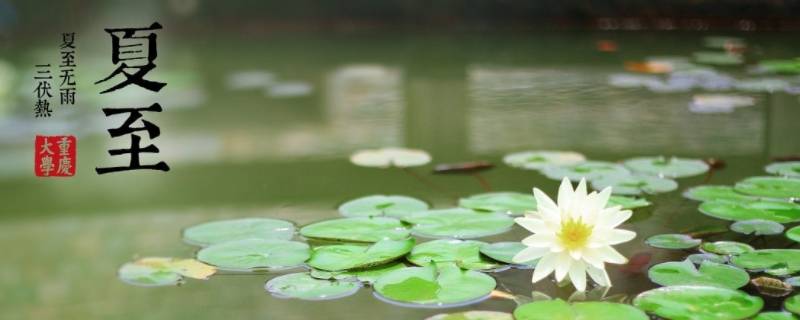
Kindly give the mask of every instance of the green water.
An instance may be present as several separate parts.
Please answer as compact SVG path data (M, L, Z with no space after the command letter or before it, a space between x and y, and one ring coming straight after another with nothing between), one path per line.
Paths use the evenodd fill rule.
M162 127L162 136L155 141L172 170L168 173L138 172L97 176L93 169L111 161L105 152L113 143L104 130L117 123L102 116L96 88L89 84L112 70L100 34L89 33L78 80L88 83L78 94L86 99L72 113L57 108L55 119L34 120L24 94L7 99L2 115L0 198L0 319L421 319L442 310L409 309L382 303L367 288L350 297L324 302L274 299L262 287L273 275L217 276L209 281L190 281L182 287L140 288L118 282L115 272L120 265L139 256L191 257L196 248L180 243L180 229L217 218L260 216L288 219L302 225L339 215L334 208L343 201L369 194L404 194L429 201L439 208L455 205L455 197L485 192L476 178L468 175L430 175L431 166L411 169L439 187L434 189L402 171L359 168L346 159L356 149L396 145L429 150L435 163L480 160L495 162L496 168L482 174L494 190L529 192L534 185L554 196L558 184L536 172L511 169L499 161L505 153L529 149L578 150L592 159L615 161L644 154L724 159L726 167L708 178L708 183L728 184L760 173L771 157L800 154L796 125L800 117L798 98L784 93L756 93L757 105L727 114L691 114L687 107L693 92L655 94L642 89L617 89L607 85L608 74L622 72L623 62L655 55L687 55L702 48L702 34L640 33L425 34L416 33L307 35L286 34L201 36L165 32L157 74L170 79L161 98L165 113L145 117ZM648 248L643 242L649 235L685 231L699 226L727 224L697 213L697 203L679 196L686 188L703 183L706 177L679 179L680 190L648 198L655 205L637 210L625 228L638 232L638 238L617 247L626 257L650 252L653 263L681 258L685 253ZM66 133L78 133L78 175L67 179L34 179L30 151L35 133L59 133L54 124L67 124ZM230 90L225 80L232 71L267 69L282 80L303 81L314 87L309 95L287 98L266 97L260 90ZM18 69L15 93L31 85L25 70L54 52L55 40L25 42L0 55ZM528 296L533 289L566 299L572 291L547 281L530 285L531 270L512 270L495 274L502 290ZM763 58L791 58L800 51L792 34L744 34ZM629 273L610 266L613 286L607 295L623 294L631 297L654 286L643 273ZM514 301L491 299L468 307L449 310L514 310ZM517 227L510 233L479 239L487 242L520 240L526 233ZM619 53L596 52L595 40L612 39L619 44ZM721 70L743 76L743 67ZM735 234L720 239L742 240Z

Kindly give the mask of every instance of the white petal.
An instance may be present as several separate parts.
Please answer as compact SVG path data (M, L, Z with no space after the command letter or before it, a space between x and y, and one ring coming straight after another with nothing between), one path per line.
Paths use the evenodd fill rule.
M548 233L553 233L546 225L541 219L522 217L514 219L517 224L532 232L537 234Z
M607 204L612 192L612 188L610 187L606 187L599 193L596 199L598 206L599 204L599 208L601 210L606 207Z
M618 226L627 220L632 216L632 211L628 210L613 210L613 208L604 210L599 218L598 222L602 227L611 229Z
M627 263L628 260L613 248L610 246L605 246L598 248L594 249L605 262L616 264L622 264Z
M554 234L534 234L529 236L522 240L523 244L529 247L548 248L552 247L556 239Z
M539 214L543 218L548 217L552 219L558 218L560 221L560 215L558 206L554 203L552 199L547 196L544 192L537 188L533 189L534 196L537 202L537 210Z
M577 291L585 291L586 287L586 267L584 263L580 261L575 261L570 268L569 273L570 280Z
M584 250L580 249L576 249L574 250L569 250L569 255L575 260L580 260L582 259L582 255Z
M573 197L574 192L571 185L570 180L566 177L564 177L558 191L558 200L557 198L558 207L562 209L566 209L570 208Z
M590 249L591 250L586 250L584 251L582 256L582 260L589 264L594 266L598 268L603 268L604 266L604 261L600 255L595 251Z
M610 287L611 283L607 273L604 268L599 268L589 265L586 270L590 277L599 285L605 287Z
M520 264L541 258L541 257L550 252L550 248L544 248L528 247L517 253L512 259L512 262Z
M636 233L632 231L621 229L613 229L606 233L607 236L605 240L607 245L613 245L630 241L636 237Z
M534 270L532 278L532 283L535 283L546 277L552 273L554 269L556 261L556 256L560 254L546 254L539 260Z
M567 253L560 253L557 257L555 268L555 274L556 280L560 282L564 279L568 272L570 267L573 260Z

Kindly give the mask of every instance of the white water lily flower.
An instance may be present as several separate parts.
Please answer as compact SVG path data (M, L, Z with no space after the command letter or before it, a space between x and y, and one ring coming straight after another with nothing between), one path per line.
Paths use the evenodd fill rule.
M585 178L581 180L574 191L568 178L564 178L559 189L557 204L539 189L534 187L533 193L537 201L537 211L529 213L524 217L518 218L514 221L534 234L521 241L527 247L512 258L516 264L536 259L540 259L533 273L532 282L535 283L555 272L556 281L562 281L567 275L577 290L586 291L586 273L600 286L612 286L605 268L605 263L625 264L628 260L611 246L632 240L636 236L635 232L615 228L631 217L631 210L621 210L621 206L606 208L611 192L611 187L604 188L600 193L594 192L587 194Z

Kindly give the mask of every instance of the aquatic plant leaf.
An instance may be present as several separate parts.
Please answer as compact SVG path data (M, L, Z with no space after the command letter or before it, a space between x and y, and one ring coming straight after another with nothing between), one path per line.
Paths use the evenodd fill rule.
M485 270L498 268L500 264L484 258L480 252L481 247L487 243L471 240L460 240L440 239L419 244L412 249L411 253L407 256L407 260L419 266L428 266L434 263L456 263L460 268L475 270Z
M469 209L459 208L453 208L449 209L444 209L423 211L403 217L403 221L412 224L411 232L415 235L424 237L435 238L449 238L466 239L477 238L502 233L510 230L514 223L513 219L504 213L488 212L477 212Z
M779 162L770 164L765 167L765 171L769 173L785 177L800 178L800 161L793 161L791 162Z
M263 269L271 271L287 269L302 265L310 257L310 250L307 244L295 241L279 240L248 239L244 240L224 242L201 249L197 254L197 260L213 265L222 270L246 272Z
M242 219L225 220L208 222L190 227L183 231L183 240L187 243L195 245L206 246L223 242L241 240L255 238L255 239L278 240L289 240L294 236L295 228L291 222L283 220L264 218L246 218Z
M683 196L690 199L700 201L724 200L741 201L748 201L757 200L757 198L749 196L736 192L731 186L711 185L702 185L700 186L692 187L684 192Z
M513 261L513 257L522 250L526 248L526 246L519 242L497 242L495 243L489 243L483 244L480 248L480 253L481 253L495 260L509 264L515 264ZM539 259L523 263L523 265L530 266L535 266Z
M648 274L651 281L663 286L690 285L696 285L715 286L733 289L737 289L746 285L750 278L747 272L739 268L733 266L707 261L703 261L698 270L695 266L689 259L679 262L667 262L655 265L649 269Z
M645 242L647 245L658 248L667 249L687 249L697 247L702 241L683 234L661 234L649 237Z
M328 271L313 269L309 272L311 276L318 279L331 279L338 280L355 279L362 282L368 283L372 283L385 274L386 274L395 270L407 267L404 263L400 262L391 263L380 265L363 269L359 269L342 271Z
M459 306L478 302L488 297L496 285L496 281L490 276L479 272L461 269L453 263L444 263L421 267L410 267L393 271L377 279L374 284L375 295L385 301L415 307L448 307Z
M635 172L670 178L680 178L698 175L708 171L709 167L704 161L697 159L689 159L673 157L666 157L661 156L657 157L641 157L629 159L623 162L627 168Z
M477 211L494 212L502 212L511 215L521 215L527 212L536 210L537 206L535 198L530 194L526 194L515 192L492 192L473 195L468 197L459 199L459 206Z
M792 313L800 315L800 295L794 295L794 296L787 298L784 302L784 308L788 311L792 312Z
M565 177L569 178L572 181L578 181L583 178L590 180L596 179L606 175L615 175L628 174L631 172L622 165L616 163L601 161L586 161L575 164L566 166L548 166L541 169L542 174L543 174L549 178L560 181Z
M631 174L629 175L610 175L601 177L592 181L592 187L597 190L601 190L607 187L613 187L612 193L619 195L639 195L643 193L652 194L668 192L677 189L678 185L674 180L643 174Z
M379 149L375 149L361 150L351 155L350 162L358 166L369 167L387 168L392 166L401 168L419 166L429 163L432 159L428 153L422 150L401 148L383 148Z
M796 242L800 242L800 226L796 226L787 230L785 236L791 240L792 240Z
M782 224L772 221L768 220L756 219L751 220L744 220L735 222L729 227L732 231L743 234L762 235L773 235L782 233L784 231L784 227Z
M396 195L372 195L351 200L344 203L338 207L338 211L345 217L367 217L378 216L399 217L419 211L427 210L430 206L425 202L411 197Z
M763 312L758 314L751 320L798 320L798 318L792 314L788 312L782 312L774 311L772 312Z
M800 250L794 249L761 249L736 255L731 258L731 263L736 266L747 269L751 271L762 271L777 276L784 276L796 273L800 270Z
M693 52L693 60L698 63L704 64L715 65L722 65L726 66L743 64L744 60L742 56L738 54L731 53L724 51L702 51L698 52Z
M713 263L723 264L728 262L727 257L711 253L695 253L697 254L692 254L687 257L687 261L688 260L697 265L701 265L704 261L715 262Z
M181 259L158 257L147 257L136 261L124 264L118 271L118 275L121 280L129 284L141 286L154 286L177 285L183 281L183 277L206 280L212 275L216 273L217 269L213 267L197 261L193 259Z
M750 195L774 198L800 198L800 179L785 178L777 177L751 177L736 183L734 188L738 192Z
M737 221L758 219L772 221L779 223L788 223L800 221L800 205L788 202L766 200L746 201L735 201L715 200L702 203L699 207L699 211L707 215L720 219Z
M542 150L540 151L527 151L512 153L505 156L504 155L503 162L512 167L530 170L539 170L549 166L562 166L571 165L582 162L586 160L585 156L579 153L568 151L560 151Z
M607 302L578 302L571 304L559 299L555 300L545 300L532 302L518 306L514 311L514 316L516 320L582 320L586 319L599 320L647 320L648 318L646 314L640 310L626 304Z
M469 311L456 313L442 314L435 315L431 317L424 319L427 320L514 320L511 314L503 312L493 311L481 311L477 310L475 311Z
M741 291L719 287L703 286L671 286L649 290L638 295L633 301L633 305L640 309L663 318L670 319L715 320L736 320L745 319L753 316L759 312L763 306L763 300L759 297L751 296Z
M652 203L643 198L637 198L624 196L612 195L609 199L608 204L607 202L606 207L610 207L619 206L626 210L639 208L648 206Z
M288 274L276 277L268 281L265 285L265 290L277 297L282 298L294 298L304 300L330 300L345 297L356 293L361 287L361 283L354 281L322 280L311 277L308 272Z
M706 242L701 245L701 249L706 252L713 253L721 255L737 255L747 252L756 250L751 246L747 244L733 241L718 241L716 242Z
M785 80L774 78L756 78L752 79L742 79L738 80L735 84L735 88L739 90L751 92L773 92L786 90L791 84Z
M306 226L300 229L300 234L309 238L358 242L376 242L382 240L401 240L409 237L410 232L398 219L383 217L357 217L353 218L345 218L329 220L314 223Z
M411 251L415 243L414 238L403 240L381 240L370 246L351 244L332 245L316 247L312 251L310 259L307 261L307 265L317 269L328 271L342 271L350 269L355 269L366 268L383 264L395 260L404 256Z

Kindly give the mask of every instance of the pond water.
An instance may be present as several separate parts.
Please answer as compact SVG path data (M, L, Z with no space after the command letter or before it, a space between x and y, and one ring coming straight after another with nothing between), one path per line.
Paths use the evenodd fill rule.
M471 175L431 175L432 165L410 169L436 188L402 171L356 167L347 160L355 150L386 146L426 149L437 163L486 160L497 166L481 174L491 190L529 193L534 185L554 197L559 183L537 172L514 169L501 163L502 156L514 151L545 149L577 151L594 160L617 161L646 154L723 160L726 166L712 174L678 179L679 190L645 197L654 205L634 210L634 217L622 227L639 233L635 240L616 247L626 256L645 261L641 267L608 267L614 285L607 294L632 296L656 286L646 276L647 265L683 259L687 252L651 248L643 241L654 234L688 232L729 223L698 213L698 202L680 196L686 188L705 183L730 185L749 176L761 175L773 157L800 155L800 140L796 139L800 109L798 96L782 92L736 92L755 98L755 105L726 113L704 114L690 112L688 105L697 91L660 93L641 88L619 88L609 85L610 75L624 72L624 62L655 56L688 56L703 48L703 34L678 33L349 34L323 36L287 34L204 37L166 32L159 74L170 83L160 100L166 111L152 118L164 134L156 141L172 172L96 175L93 168L109 161L105 151L114 146L104 130L111 123L99 112L104 103L87 84L83 104L44 123L32 119L24 99L7 99L0 120L0 204L0 249L4 261L0 266L0 318L31 319L386 319L420 319L444 311L406 308L381 302L364 288L353 296L321 302L274 298L264 291L264 282L279 274L218 275L207 281L190 281L179 287L140 288L124 284L116 276L119 266L140 256L192 257L197 248L181 243L181 229L213 219L256 216L286 219L301 225L340 216L335 208L344 201L372 194L402 194L425 200L437 208L454 207L457 198L486 191L480 181ZM65 132L78 134L78 176L67 179L33 179L29 143L35 133ZM531 286L531 270L510 270L495 274L500 290L526 296L534 290L567 300L574 289L545 280ZM743 36L760 59L795 57L800 50L793 34L752 34ZM22 78L47 43L31 42L1 54ZM86 49L83 79L99 79L108 68L102 47ZM491 299L455 310L513 310L516 304L508 299ZM479 239L486 242L518 241L528 234L516 225L510 232ZM597 40L616 41L618 52L598 52ZM753 244L758 248L789 246L789 241L779 236L773 242ZM719 67L719 71L746 77L746 67ZM750 241L745 236L728 233L712 239ZM281 83L268 91L258 86L259 81ZM130 96L117 101L142 102L151 97Z

